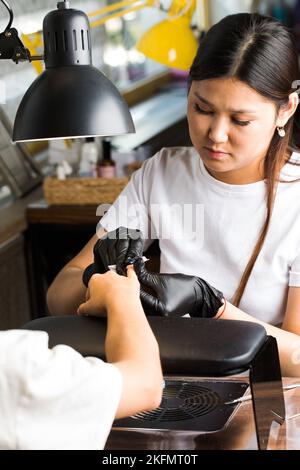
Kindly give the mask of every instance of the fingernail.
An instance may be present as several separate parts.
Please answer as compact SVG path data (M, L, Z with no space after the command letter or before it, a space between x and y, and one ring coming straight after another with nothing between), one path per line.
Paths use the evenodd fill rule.
M126 261L128 267L128 265L133 265L135 263L136 259L130 258L129 257Z

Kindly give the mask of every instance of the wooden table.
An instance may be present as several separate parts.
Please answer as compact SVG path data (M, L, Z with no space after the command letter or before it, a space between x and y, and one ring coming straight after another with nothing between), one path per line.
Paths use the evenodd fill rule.
M253 450L257 449L257 445L254 420L252 410L252 403L249 401L240 404L224 429L220 431L211 433L185 432L163 431L121 431L117 429L113 429L108 438L105 450L154 450L158 451L175 450ZM274 422L271 429L269 441L268 449L273 450L300 450L300 414L299 417L292 419L286 419L285 423L281 426ZM288 417L300 412L300 388L284 392L286 408L286 416ZM300 379L294 378L283 378L283 384L288 385L294 383L300 383ZM235 377L234 379L231 377L227 380L240 380L245 381L245 378Z

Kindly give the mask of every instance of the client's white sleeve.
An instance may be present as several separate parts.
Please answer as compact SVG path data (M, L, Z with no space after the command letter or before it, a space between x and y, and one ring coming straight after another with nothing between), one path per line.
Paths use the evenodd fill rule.
M52 349L48 349L48 333L39 331L12 330L8 331L0 331L0 449L103 449L117 410L122 390L122 375L116 367L93 357L84 358L69 346L59 345Z

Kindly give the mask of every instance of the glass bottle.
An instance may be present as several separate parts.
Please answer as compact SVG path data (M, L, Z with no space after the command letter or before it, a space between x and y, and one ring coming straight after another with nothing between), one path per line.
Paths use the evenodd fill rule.
M96 167L97 165L98 152L98 148L94 137L87 137L81 147L81 156L79 170L79 177L96 177L97 175Z
M116 175L116 164L114 160L112 160L111 155L111 142L108 140L104 139L102 142L102 159L99 161L98 166L98 175L99 177L108 178L114 178Z

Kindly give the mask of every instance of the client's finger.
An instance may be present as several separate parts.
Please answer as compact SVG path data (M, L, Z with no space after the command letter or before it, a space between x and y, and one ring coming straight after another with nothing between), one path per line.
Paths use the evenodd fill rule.
M134 270L134 266L131 264L126 267L127 271L127 277L133 279L137 279L137 278L136 274Z

